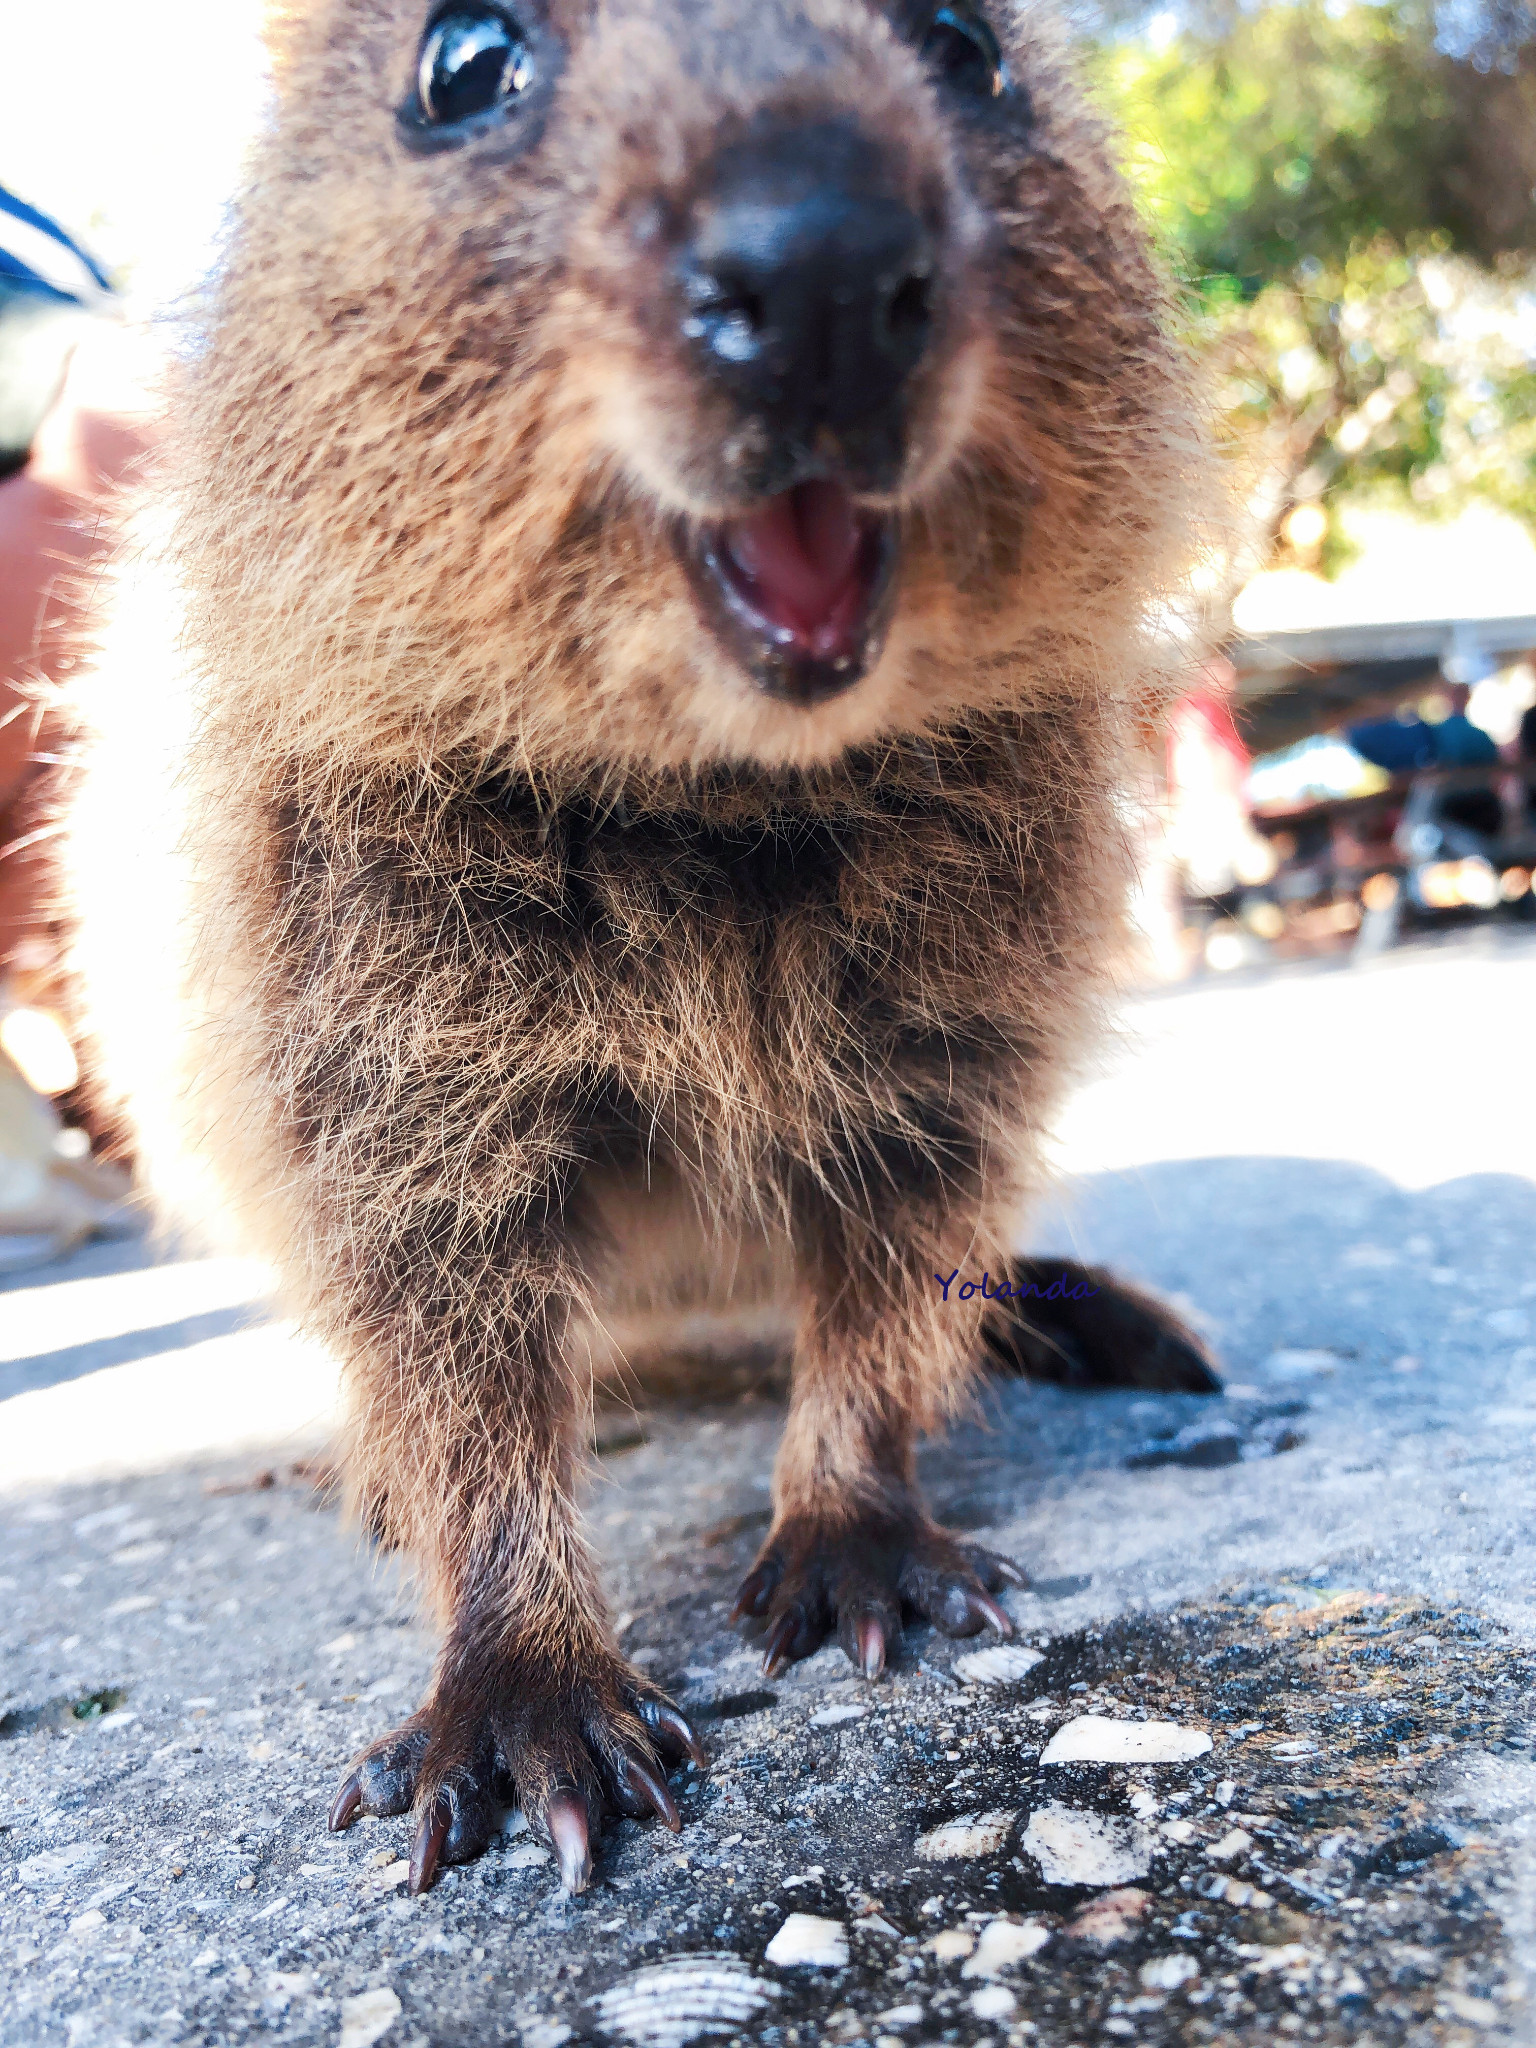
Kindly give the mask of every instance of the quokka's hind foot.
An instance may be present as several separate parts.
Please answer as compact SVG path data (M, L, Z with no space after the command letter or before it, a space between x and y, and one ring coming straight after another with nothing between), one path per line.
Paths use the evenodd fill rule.
M994 1596L1006 1586L1025 1586L1027 1577L1012 1561L950 1535L916 1511L875 1510L822 1524L805 1517L789 1517L774 1530L738 1594L733 1618L763 1620L764 1670L768 1676L811 1654L833 1633L856 1668L868 1679L878 1678L901 1635L903 1612L917 1613L949 1636L970 1636L991 1625L1003 1637L1013 1634L1013 1624Z
M1203 1394L1220 1394L1223 1385L1205 1342L1164 1303L1116 1278L1106 1270L1057 1259L1019 1259L1012 1263L1006 1276L1014 1292L988 1312L983 1334L991 1365L1004 1373L1081 1389L1132 1389Z
M515 1800L555 1853L565 1891L579 1893L590 1881L592 1847L606 1813L640 1819L653 1814L676 1833L682 1824L665 1775L686 1756L702 1766L708 1760L692 1729L677 1708L613 1652L603 1651L574 1668L555 1669L536 1655L453 1658L440 1676L430 1700L401 1727L356 1756L329 1812L332 1832L346 1829L359 1812L386 1817L411 1811L416 1819L408 1883L413 1894L428 1890L440 1865L470 1861L489 1846L499 1809Z

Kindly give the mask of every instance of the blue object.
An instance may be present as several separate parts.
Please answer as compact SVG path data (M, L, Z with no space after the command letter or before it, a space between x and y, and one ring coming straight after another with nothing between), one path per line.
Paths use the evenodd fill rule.
M1453 713L1433 729L1438 765L1449 767L1487 766L1497 764L1499 757L1497 746L1489 734L1461 713Z
M113 292L110 282L96 261L56 222L0 185L0 278L21 283L63 301L89 307Z
M18 471L28 462L36 433L58 397L82 322L114 298L103 270L54 220L0 186L0 480Z
M1362 757L1390 773L1401 774L1434 767L1461 767L1495 765L1499 759L1497 747L1491 737L1462 713L1453 713L1436 725L1420 719L1371 721L1347 729L1348 742Z
M1410 721L1390 720L1372 721L1348 728L1346 735L1350 745L1369 762L1392 774L1402 774L1438 765L1438 757L1434 735L1437 728L1416 717Z

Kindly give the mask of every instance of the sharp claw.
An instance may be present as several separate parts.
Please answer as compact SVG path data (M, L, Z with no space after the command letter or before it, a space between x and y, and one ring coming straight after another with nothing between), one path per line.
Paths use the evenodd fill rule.
M544 1823L559 1863L563 1888L568 1894L575 1895L586 1889L591 1877L591 1865L589 1827L586 1805L580 1794L573 1790L559 1790L551 1794L545 1808Z
M790 1649L800 1631L800 1616L792 1608L773 1624L764 1643L763 1673L772 1679L791 1661Z
M680 1711L668 1702L646 1698L639 1702L640 1716L652 1732L690 1757L701 1769L707 1767L708 1756L690 1724Z
M330 1810L328 1821L329 1832L342 1832L348 1828L362 1806L363 1798L359 1774L353 1772L343 1783Z
M417 1895L429 1889L434 1880L442 1847L452 1823L452 1810L448 1797L440 1793L421 1823L412 1845L407 1882L410 1894Z
M680 1833L682 1825L681 1816L664 1780L630 1754L621 1757L618 1768L624 1788L644 1801L672 1833Z
M1011 1618L994 1597L984 1589L970 1592L969 1598L972 1609L979 1611L986 1621L1004 1638L1011 1638L1014 1633L1014 1624Z
M865 1679L871 1681L877 1680L885 1666L887 1648L884 1627L878 1616L866 1615L859 1620L856 1631L857 1654L855 1661Z
M993 1553L988 1553L987 1561L990 1566L993 1577L1005 1585L1027 1590L1030 1582L1027 1574L1011 1558ZM988 1591L995 1591L997 1587L989 1582Z
M730 1619L733 1624L749 1616L760 1616L765 1610L778 1576L772 1564L761 1564L749 1573L739 1589Z

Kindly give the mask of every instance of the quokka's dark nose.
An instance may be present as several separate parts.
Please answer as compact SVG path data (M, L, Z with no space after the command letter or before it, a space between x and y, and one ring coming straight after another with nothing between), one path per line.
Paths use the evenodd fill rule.
M762 417L776 439L805 453L823 446L829 432L851 467L875 483L890 480L901 459L903 390L930 344L934 326L935 236L898 192L879 148L854 128L828 123L780 127L727 148L716 159L693 211L693 235L678 259L685 304L683 326L712 378L729 389L745 412Z

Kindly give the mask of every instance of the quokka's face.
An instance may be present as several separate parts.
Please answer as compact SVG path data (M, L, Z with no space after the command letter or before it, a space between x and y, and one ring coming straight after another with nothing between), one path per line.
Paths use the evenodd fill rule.
M413 729L433 742L672 763L724 758L801 763L1012 696L1122 639L1162 560L1182 394L1138 236L1049 38L1005 0L335 0L294 23L279 56L281 114L254 184L206 368L202 435L209 549L260 545L332 726Z

